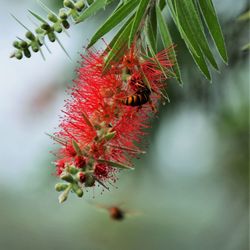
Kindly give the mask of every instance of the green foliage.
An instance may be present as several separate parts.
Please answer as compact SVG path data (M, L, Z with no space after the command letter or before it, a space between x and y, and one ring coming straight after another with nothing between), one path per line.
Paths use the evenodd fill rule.
M121 26L116 34L109 44L108 54L105 62L104 73L109 69L112 62L118 60L131 45L136 40L141 40L146 56L151 57L156 55L158 50L158 38L160 37L165 48L173 46L174 42L172 38L166 21L164 9L168 10L174 22L176 27L185 43L197 66L207 79L211 80L211 75L209 69L209 64L216 70L218 70L218 66L211 48L210 39L204 30L208 30L221 57L226 64L227 62L227 54L224 41L223 36L215 9L211 0L142 0L138 1L130 0L121 0L113 12L95 33L91 39L88 47L92 46L115 27L119 25ZM31 57L30 48L35 52L39 51L45 43L45 37L51 42L58 41L66 53L56 34L61 32L70 27L69 16L75 24L82 22L99 11L105 8L113 0L77 1L63 0L64 8L60 10L58 14L54 13L41 3L48 13L47 17L48 21L33 12L29 11L41 24L33 33L24 26L20 21L16 19L28 32L26 35L27 40L20 39L12 44L17 49L11 56L20 59L24 56ZM182 83L180 70L175 52L173 52L171 56L176 63L171 72L166 72L175 77L179 83Z
M172 40L167 24L164 20L164 18L160 9L157 5L156 7L156 11L157 19L159 25L159 29L162 41L165 48L166 48L172 45L173 44ZM183 83L182 82L180 74L180 71L176 56L175 51L173 51L173 58L175 62L175 64L173 68L176 75L176 77L179 82L179 83Z
M138 2L136 1L128 1L128 2L118 8L105 22L98 30L93 36L88 46L89 47L90 47L98 41L101 37L107 33L113 28L115 27L129 15L127 14L132 12L138 4Z

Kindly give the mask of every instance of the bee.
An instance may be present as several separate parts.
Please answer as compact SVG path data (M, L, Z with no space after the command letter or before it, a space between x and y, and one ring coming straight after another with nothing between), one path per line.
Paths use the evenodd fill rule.
M109 214L111 219L119 221L125 219L125 211L120 208L116 206L111 206L113 207L109 207L108 210Z
M139 107L146 103L151 103L150 94L151 96L151 90L146 86L144 82L139 75L135 74L128 79L128 83L131 87L131 88L135 90L135 93L129 96L125 97L122 101L123 104L129 106L134 106L132 107L139 106Z
M136 91L133 95L128 96L124 99L122 101L124 105L131 106L141 106L146 103L149 102L151 102L150 97L151 92L148 88L144 88L146 89Z
M139 215L142 213L128 211L120 207L122 206L118 205L112 205L110 206L102 204L98 204L90 202L90 203L96 207L107 211L110 217L110 219L117 221L122 221L130 216Z

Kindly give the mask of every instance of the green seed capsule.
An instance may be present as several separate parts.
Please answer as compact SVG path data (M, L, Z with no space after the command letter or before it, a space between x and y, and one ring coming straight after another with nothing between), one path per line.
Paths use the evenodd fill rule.
M33 51L34 52L38 52L40 47L38 43L38 42L35 41L31 43L31 47Z
M64 183L57 183L55 186L55 190L59 192L64 191L68 186L68 184Z
M59 10L59 18L63 20L65 20L69 17L68 16L64 8L63 8Z
M73 175L75 175L78 171L78 169L74 166L69 166L68 168L68 172Z
M43 34L44 32L44 30L40 28L36 28L35 32L38 34Z
M24 54L27 58L30 58L31 56L30 50L28 48L24 48L23 50Z
M46 31L50 31L51 29L50 25L47 23L43 23L41 26L42 29Z
M78 12L76 10L72 10L71 13L71 17L72 15L73 20L77 21L79 16Z
M48 17L48 18L51 22L56 23L58 20L57 16L52 13L49 13L47 17Z
M29 31L24 35L28 38L28 39L32 41L35 40L35 37L33 33Z
M21 60L23 57L22 51L21 50L17 50L16 52L15 50L15 55L13 55L17 58L15 59Z
M21 48L20 43L19 41L14 41L13 43L13 47L18 48L16 49L20 49Z
M60 177L63 181L64 180L70 183L73 183L74 181L73 177L69 174L65 173L63 173L63 175L62 173Z
M62 20L62 24L65 29L68 29L70 26L69 22L66 20Z
M60 23L55 23L53 26L54 30L58 33L61 33L62 31L62 27Z
M80 11L78 12L82 11L85 6L84 1L82 0L77 1L75 4L75 8L78 10L76 11Z
M61 203L62 203L67 200L68 196L69 193L71 189L71 185L69 185L60 195L58 198L60 204Z
M37 41L39 46L41 47L43 45L43 41L39 39Z
M21 41L20 43L20 47L23 48L27 48L28 47L28 43L25 41Z
M76 193L78 197L82 197L84 193L83 194L83 190L79 188L80 189L77 189L75 193Z
M83 195L83 191L76 183L72 185L72 189L76 194L78 197L82 197Z
M74 9L74 3L69 0L64 0L63 3L65 7L72 9Z
M51 42L55 42L56 38L55 34L53 32L49 32L51 33L48 33L48 37Z

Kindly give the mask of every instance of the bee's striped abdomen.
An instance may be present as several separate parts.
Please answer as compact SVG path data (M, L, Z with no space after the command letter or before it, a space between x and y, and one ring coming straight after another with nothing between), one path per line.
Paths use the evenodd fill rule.
M128 106L140 106L148 102L149 101L149 97L150 93L148 90L143 90L145 91L140 91L136 93L133 95L127 97L123 100L123 104L127 105Z

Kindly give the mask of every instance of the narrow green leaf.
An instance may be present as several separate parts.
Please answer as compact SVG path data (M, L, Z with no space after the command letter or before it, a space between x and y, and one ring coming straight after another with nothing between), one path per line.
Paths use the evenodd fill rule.
M130 32L132 25L133 20L132 18L128 24L127 23L121 28L121 32L115 41L114 45L111 48L107 57L105 61L105 65L103 70L103 74L105 74L109 68L112 61L118 60L123 56L123 52L127 49L126 43L127 43Z
M199 55L198 57L196 54L195 55L191 49L189 49L189 50L194 60L198 67L208 80L211 81L211 76L207 65L202 53L198 47L197 50L197 51Z
M249 43L245 44L245 45L241 47L241 50L244 50L242 51L246 50L250 50L250 43Z
M41 47L39 47L39 51L41 56L42 56L43 60L46 61L46 59L43 52Z
M162 15L162 13L159 7L157 5L156 7L156 14L157 18L162 41L165 48L167 48L173 45L172 39L168 28L166 23ZM172 57L173 55L174 64L173 68L177 79L181 85L183 84L182 82L181 75L178 63L174 49L173 48Z
M123 31L124 31L125 27L127 27L131 22L131 21L134 17L134 15L132 15L125 23L120 29L117 33L113 38L105 50L105 52L106 52L113 48L113 47L117 40L120 36Z
M58 15L54 12L47 6L42 2L39 0L37 0L38 4L48 13L52 13L56 16L58 17Z
M199 0L199 5L202 12L207 25L209 31L214 41L219 52L219 53L226 64L228 62L228 58L224 40L222 32L217 15L215 9L211 0Z
M157 27L158 23L157 25L156 9L156 5L153 5L150 10L150 15L149 15L152 27L152 28L156 33L156 37L157 35Z
M65 48L64 47L57 36L58 35L55 35L56 39L56 40L62 49L68 57L71 61L72 59Z
M147 77L141 67L139 69L143 77L143 80L145 84L150 91L151 93L152 90L151 85Z
M160 10L163 10L166 5L166 0L159 0L159 4Z
M43 23L47 23L47 21L42 18L42 17L30 10L28 10L33 16L41 22Z
M113 13L106 21L98 30L91 39L90 44L89 42L88 48L92 46L94 44L103 36L116 26L130 14L135 9L138 4L138 2L136 1L129 1L124 5L122 6L118 9L113 12Z
M250 19L250 10L247 11L239 16L237 19L239 21L246 21Z
M89 17L93 15L98 11L101 9L103 9L108 3L108 1L106 0L98 0L94 1L86 10L84 10L76 20L76 23L82 22L83 21Z
M111 166L112 167L120 169L128 169L133 170L135 169L129 166L125 165L124 165L120 163L115 162L102 159L99 159L98 162L103 163L105 163Z
M135 36L141 24L143 18L146 12L148 6L150 2L150 0L141 0L137 9L135 16L130 33L129 37L128 46L130 47L133 42Z
M22 27L28 31L30 31L19 19L12 14L11 15Z
M74 149L78 156L82 156L82 151L79 146L77 142L73 139L72 140L72 145Z
M213 55L209 47L200 18L195 5L194 4L193 0L185 0L179 1L181 0L176 0L176 5L178 17L180 24L194 47L199 47L201 51L206 57L214 68L218 70L218 67Z
M148 18L146 24L146 36L149 42L154 53L155 55L157 50L156 39L156 32L157 34L156 30L153 30L152 24L150 18Z
M198 55L196 51L191 42L185 33L185 32L181 26L179 22L178 16L176 12L176 8L174 4L173 5L172 0L168 0L168 4L170 11L172 17L181 35L181 36L185 42L187 44L188 44L189 49L191 49L194 55L195 54L197 57Z
M95 129L93 125L89 119L87 115L88 114L85 114L82 110L82 116L87 125L93 129L94 131Z
M177 1L179 0L172 0L175 1L169 0L168 1L168 7L169 5L171 15L183 39L187 46L187 47L191 54L194 60L198 67L207 79L211 80L211 76L199 45L196 40L195 35L192 34L192 27L190 27L185 18L180 13L179 8L177 8Z

